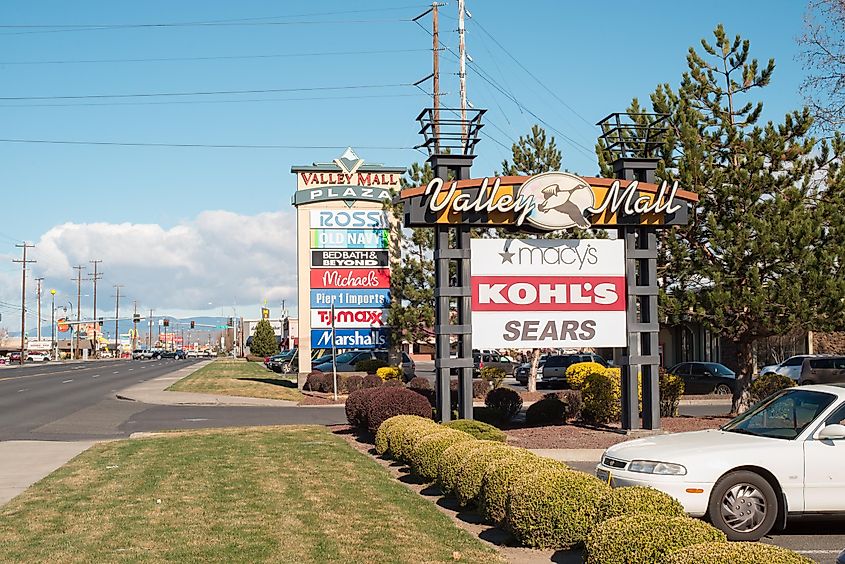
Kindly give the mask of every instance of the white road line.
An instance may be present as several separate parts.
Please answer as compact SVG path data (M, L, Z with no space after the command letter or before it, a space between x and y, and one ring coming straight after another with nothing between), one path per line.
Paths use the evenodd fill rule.
M119 374L119 371L114 371L113 374Z
M96 378L100 376L99 374L95 374L97 375L92 375L92 378Z
M127 370L132 371L134 370L134 368L130 368Z
M65 384L66 383L73 382L73 379L67 379L69 380L65 380L61 383Z
M23 388L25 389L21 389L17 391L17 393L21 393L26 391L29 389Z

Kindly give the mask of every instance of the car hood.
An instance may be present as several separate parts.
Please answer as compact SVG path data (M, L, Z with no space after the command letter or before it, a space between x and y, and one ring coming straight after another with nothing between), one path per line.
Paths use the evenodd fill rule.
M751 436L711 429L707 430L661 435L629 441L612 446L604 452L608 456L626 461L638 459L683 463L691 458L700 458L710 453L720 457L729 451L741 451L768 445L775 447L784 445L786 440Z

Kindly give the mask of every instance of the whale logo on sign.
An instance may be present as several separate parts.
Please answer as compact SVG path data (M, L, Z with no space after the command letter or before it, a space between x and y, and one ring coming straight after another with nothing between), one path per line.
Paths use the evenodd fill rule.
M591 225L584 215L595 205L595 196L591 187L582 179L572 174L560 172L550 172L535 175L522 185L519 192L520 197L532 197L535 204L526 217L527 222L537 227L547 230L563 229L572 227L587 228Z

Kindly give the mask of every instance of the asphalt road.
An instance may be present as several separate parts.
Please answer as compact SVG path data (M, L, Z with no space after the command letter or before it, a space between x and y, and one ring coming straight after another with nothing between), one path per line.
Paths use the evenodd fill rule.
M134 432L216 427L302 423L325 424L344 423L345 419L343 407L310 408L182 406L157 406L115 399L116 392L131 385L160 376L199 361L166 359L143 361L115 360L92 361L84 363L48 363L0 370L0 440L78 440L124 438Z

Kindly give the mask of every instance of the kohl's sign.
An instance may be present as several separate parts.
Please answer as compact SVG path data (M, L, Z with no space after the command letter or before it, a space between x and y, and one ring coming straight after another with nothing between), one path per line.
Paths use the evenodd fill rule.
M624 347L626 343L626 319L624 242L620 240L517 240L475 239L471 242L472 261L471 268L473 345L479 348L545 348Z

